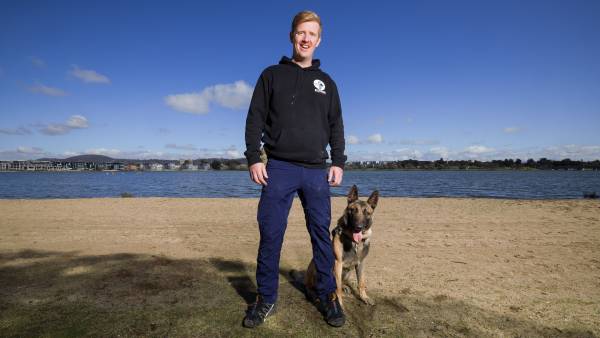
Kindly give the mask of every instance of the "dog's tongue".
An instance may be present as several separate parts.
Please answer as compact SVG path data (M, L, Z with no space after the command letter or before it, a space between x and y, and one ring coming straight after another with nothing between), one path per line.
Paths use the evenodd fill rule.
M362 240L362 231L358 231L360 232L353 233L353 240L358 243L359 242Z

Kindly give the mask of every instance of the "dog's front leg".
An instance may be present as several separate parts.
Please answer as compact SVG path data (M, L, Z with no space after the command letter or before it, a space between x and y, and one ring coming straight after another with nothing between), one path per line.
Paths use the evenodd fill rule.
M345 294L350 294L351 292L350 283L349 281L350 269L346 267L347 268L343 268L342 276L343 290Z
M343 246L339 237L339 235L333 237L333 245L335 261L334 264L334 272L336 283L336 294L342 308L344 308L343 301L343 281L342 277L343 265Z
M335 268L336 290L336 294L339 299L341 307L344 308L342 297L343 295L343 290L342 269L342 264L344 264L340 261L336 260L335 263Z
M366 286L364 274L364 264L363 262L359 262L356 267L356 273L358 282L358 286L359 296L362 301L369 305L375 305L375 302L369 297L368 296L366 292Z

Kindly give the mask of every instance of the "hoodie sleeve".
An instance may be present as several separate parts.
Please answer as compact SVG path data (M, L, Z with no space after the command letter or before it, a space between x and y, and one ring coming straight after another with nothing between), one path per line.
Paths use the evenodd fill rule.
M245 133L246 150L244 153L248 163L248 167L256 163L261 162L260 155L260 146L262 134L268 113L269 95L269 78L265 69L261 74L255 85L251 101L246 120Z
M343 169L347 158L346 154L344 156L345 147L344 128L342 114L341 105L337 87L334 81L331 81L332 89L331 101L328 115L330 134L329 142L331 149L331 155L332 165Z

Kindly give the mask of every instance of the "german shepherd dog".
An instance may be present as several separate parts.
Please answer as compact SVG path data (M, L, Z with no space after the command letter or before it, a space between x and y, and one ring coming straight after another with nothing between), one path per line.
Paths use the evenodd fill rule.
M343 308L342 296L343 292L349 293L351 288L347 285L351 268L355 270L358 283L358 296L365 304L374 305L374 301L367 296L364 271L365 265L365 259L368 254L370 246L370 238L372 234L372 215L378 202L379 194L378 190L374 190L366 202L358 199L358 189L354 184L348 195L348 204L343 214L337 221L337 225L332 231L332 241L335 260L334 271L337 286L336 294ZM304 283L308 298L315 294L316 269L312 259L305 274Z

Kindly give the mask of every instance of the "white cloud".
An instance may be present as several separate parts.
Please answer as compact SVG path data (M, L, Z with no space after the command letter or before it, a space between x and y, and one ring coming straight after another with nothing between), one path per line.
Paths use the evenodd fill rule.
M235 149L230 149L226 151L226 155L230 158L238 158L242 157L239 151Z
M61 124L49 124L39 130L44 134L53 136L66 134L72 129L67 126L68 125Z
M430 149L429 150L425 157L430 158L428 159L435 158L435 159L442 158L447 159L449 155L449 150L445 147L434 147Z
M600 145L578 145L570 144L539 148L511 149L495 149L484 147L490 151L471 148L470 154L467 149L454 150L443 146L430 148L427 152L407 147L382 151L348 151L348 161L389 161L413 159L418 160L438 160L441 156L445 160L473 160L486 161L510 158L515 159L519 157L523 162L530 158L537 160L543 157L553 160L561 160L567 158L574 160L594 161L600 159ZM80 152L71 150L60 153L47 152L38 147L31 147L22 146L11 150L0 150L0 160L32 159L43 157L53 157L62 158L85 154L95 154L104 155L121 159L164 159L169 160L207 158L240 158L244 156L234 146L219 149L199 148L192 151L178 152L169 152L135 149L131 151L115 149L95 148Z
M186 159L209 158L242 158L243 156L239 150L233 145L226 148L202 148L192 147L195 149L185 149L189 147L182 145L169 144L175 147L167 147L176 151L172 152L157 151L146 149L140 149L138 148L131 150L111 149L102 147L98 148L90 148L83 151L75 151L71 150L58 154L46 154L45 157L57 157L62 158L79 155L90 154L103 155L120 159L156 159L173 160ZM1 158L2 152L0 153Z
M81 80L85 83L110 83L110 79L107 76L100 74L93 70L80 69L77 65L72 65L72 69L68 73Z
M30 59L33 65L39 68L44 68L46 67L46 63L40 58L33 56L31 56Z
M237 149L235 145L230 145L225 151L225 157L230 158L239 158L244 157Z
M248 107L253 93L253 88L243 81L239 80L232 84L217 84L212 89L214 100L219 104L225 107L233 109L240 109Z
M68 133L74 129L84 129L89 127L87 119L81 115L72 115L67 121L66 123L62 124L52 124L42 125L39 131L44 134L54 136L59 135L63 135Z
M512 127L507 127L503 129L503 132L509 134L514 134L520 132L522 129L519 127L514 126Z
M248 107L253 93L253 88L244 81L240 80L230 84L218 84L204 88L201 92L177 94L169 95L165 97L165 103L172 108L178 111L197 114L204 114L209 112L212 104L217 104L223 107L234 109L242 109Z
M392 154L396 156L396 158L401 159L399 160L418 159L416 160L422 159L423 155L419 150L404 148L400 149L398 149L394 150Z
M572 144L568 145L561 145L545 147L535 147L516 149L509 148L499 149L486 148L487 151L482 151L479 148L480 153L472 152L458 152L450 153L449 157L452 159L463 159L467 158L485 161L500 159L510 158L514 159L518 158L524 161L530 158L537 160L541 158L547 158L553 160L561 160L567 158L574 160L578 160L591 161L600 159L600 145L577 145Z
M36 84L27 88L31 91L35 93L39 93L50 96L64 96L68 95L66 92L61 89L47 86L40 83L36 83Z
M66 158L66 157L70 157L79 155L81 153L70 151L64 151L62 154L62 156Z
M544 148L542 152L546 156L542 156L551 159L562 159L569 158L572 160L595 160L600 159L600 145L594 145L583 146L579 145L571 144L569 145L556 146L548 147Z
M132 151L115 149L97 148L88 149L81 152L69 151L55 157L67 157L85 154L90 154L103 155L121 159L156 159L173 160L186 159L209 158L240 158L244 156L233 146L227 148L223 149L196 148L193 152L171 152L155 151L143 149L137 149Z
M436 145L440 143L438 140L426 139L406 139L396 142L402 145ZM393 144L397 143L395 142L389 142L387 143Z
M359 142L359 138L357 136L353 135L348 135L350 136L346 137L346 143L349 144L358 144Z
M20 146L15 149L7 150L0 150L0 160L10 161L13 160L25 160L37 158L42 157L46 157L39 154L44 154L43 148L35 147Z
M381 143L383 142L383 138L381 134L379 133L375 133L377 134L370 135L368 138L368 142L371 143Z
M66 125L70 128L76 129L80 129L87 128L88 126L88 122L86 118L84 116L80 115L73 115L68 120Z
M20 126L22 127L16 128L0 128L0 134L13 135L27 135L32 133L30 129Z
M493 148L489 148L485 146L481 145L474 145L467 147L464 151L465 153L470 154L479 154L488 153L494 151L494 149Z
M537 160L544 157L553 160L561 160L567 158L574 160L578 160L591 161L600 159L600 145L570 145L514 149L509 148L498 149L480 145L474 145L461 149L456 150L442 146L430 148L428 151L422 152L416 149L408 148L403 148L391 150L377 151L370 150L364 151L355 151L349 150L347 154L350 161L388 161L412 159L433 161L443 157L446 160L477 160L481 161L500 160L507 158L512 159L520 158L523 162L530 158Z
M392 161L407 160L411 159L416 160L439 160L440 156L447 160L450 155L448 150L441 147L433 148L424 153L417 149L405 148L383 151L350 151L347 153L348 157L348 161Z
M197 150L197 147L191 144L183 145L179 145L171 143L165 145L165 148L175 149L188 150Z
M28 154L41 154L43 153L43 149L38 147L29 147L21 146L17 147L17 153Z
M169 106L175 110L183 112L198 114L204 114L209 112L209 106L211 99L206 93L202 92L203 93L190 93L170 95L165 98L165 103Z
M121 150L116 149L96 148L91 148L93 149L89 149L85 150L84 154L103 155L112 157L121 154Z
M354 151L348 153L348 161L393 161L400 160L417 159L421 159L423 155L419 150L404 148L400 148L402 149L398 149L383 151Z

